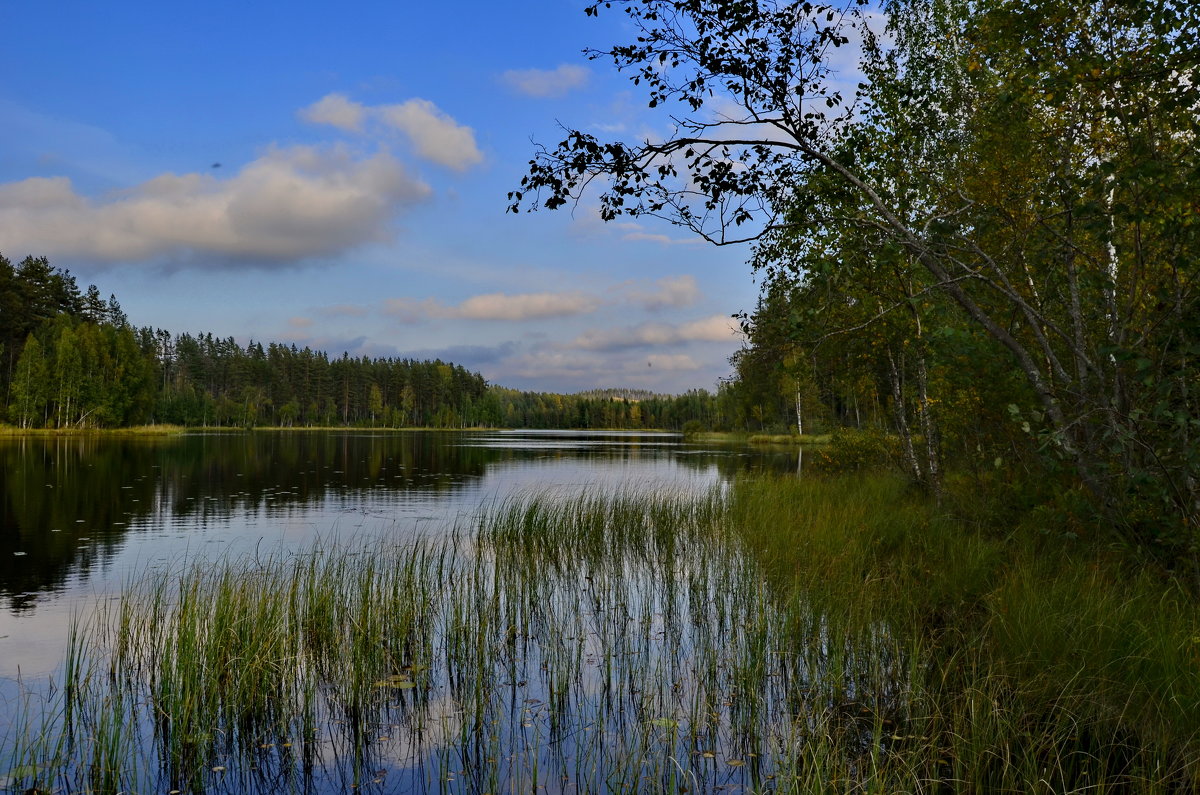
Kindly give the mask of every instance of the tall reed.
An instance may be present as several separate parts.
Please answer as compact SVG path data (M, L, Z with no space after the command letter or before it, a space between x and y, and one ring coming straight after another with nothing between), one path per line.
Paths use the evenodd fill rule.
M1184 791L1198 783L1196 639L1200 626L1181 588L1092 548L1053 552L1040 538L967 530L886 477L850 481L749 480L706 493L621 492L569 498L531 496L495 505L437 538L425 534L362 546L317 546L303 554L223 561L144 575L110 609L79 625L59 683L44 699L26 698L23 723L4 742L8 787L81 792L360 790L384 792L827 792Z

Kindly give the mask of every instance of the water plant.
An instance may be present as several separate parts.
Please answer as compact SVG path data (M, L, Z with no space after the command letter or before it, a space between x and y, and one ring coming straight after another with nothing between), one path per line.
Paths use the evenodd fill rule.
M1200 685L1194 660L1200 626L1178 586L1092 549L1051 555L1042 537L967 530L886 477L840 481L746 480L726 491L658 493L632 490L572 497L537 495L492 505L439 536L403 532L387 541L203 563L142 574L102 612L79 619L62 672L49 690L25 692L18 721L0 746L3 787L70 792L251 792L360 790L370 792L918 792L1137 791L1185 790L1200 781L1196 715L1200 713Z

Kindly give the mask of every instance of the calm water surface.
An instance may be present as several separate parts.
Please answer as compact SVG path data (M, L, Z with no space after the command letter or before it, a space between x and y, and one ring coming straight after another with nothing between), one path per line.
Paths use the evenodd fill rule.
M622 487L704 487L728 481L739 472L753 470L796 471L795 455L685 443L678 435L604 432L381 432L194 434L169 437L0 439L0 695L5 681L47 673L59 665L70 617L117 593L130 577L151 568L307 546L318 540L346 541L400 534L443 532L484 505L510 495L541 491L569 492Z

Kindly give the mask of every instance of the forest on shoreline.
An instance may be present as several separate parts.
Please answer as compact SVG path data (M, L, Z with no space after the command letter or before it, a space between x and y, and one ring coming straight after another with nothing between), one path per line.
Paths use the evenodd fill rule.
M487 383L482 376L454 363L403 358L338 356L292 345L220 338L210 333L177 333L131 324L114 295L105 301L94 284L81 291L70 272L53 266L46 258L29 256L15 264L0 255L0 420L22 429L122 428L150 424L222 427L387 427L450 428L481 427L599 429L624 428L739 429L749 412L740 407L729 389L721 396L701 389L674 396L619 389L597 390L574 395L515 390Z
M1200 223L1195 186L1200 183L1200 19L1188 3L1133 0L1082 4L1053 0L822 5L790 2L725 3L714 0L606 0L589 4L586 14L620 16L629 38L587 52L626 76L651 108L661 108L669 135L621 141L568 125L556 143L535 144L527 173L509 196L511 212L554 210L591 202L605 220L657 218L716 245L749 245L761 289L759 305L743 317L749 344L736 356L736 389L758 423L856 428L878 436L873 445L936 501L957 471L1005 483L1068 524L1158 552L1200 576L1200 269Z
M509 196L511 211L572 207L589 188L603 218L662 218L716 244L748 243L761 287L759 304L741 317L747 338L727 383L677 396L558 395L504 389L451 362L364 357L136 327L93 286L81 293L70 274L35 256L0 266L0 420L21 427L119 427L133 425L611 428L833 433L834 459L844 467L890 464L937 501L953 472L996 483L1079 529L1105 533L1200 572L1200 294L1198 287L1200 141L1200 23L1180 5L1120 1L1103 7L1051 1L1020 9L1001 3L894 4L878 15L859 2L825 18L809 5L625 0L588 6L590 16L614 6L639 33L635 41L589 54L627 72L655 107L672 103L684 114L667 140L626 143L571 129L557 146L537 145L526 176ZM852 98L839 83L832 52L853 42L863 80ZM718 94L729 107L713 117L711 103ZM799 18L813 31L795 38Z

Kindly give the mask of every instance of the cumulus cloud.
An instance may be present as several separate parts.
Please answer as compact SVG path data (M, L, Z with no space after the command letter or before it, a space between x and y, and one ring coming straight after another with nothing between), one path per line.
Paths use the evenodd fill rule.
M626 349L672 345L691 342L722 342L735 340L740 334L730 317L722 315L716 315L678 325L659 323L647 323L632 327L585 331L570 343L570 347L594 351L614 351Z
M599 299L580 292L569 292L561 293L543 292L511 295L503 293L496 293L473 296L454 306L446 305L434 299L390 299L385 302L385 312L404 322L414 322L426 317L483 320L523 321L527 320L566 317L590 313L600 305Z
M611 351L632 348L673 344L679 341L677 329L669 324L646 323L635 327L603 329L593 329L585 332L577 337L570 343L570 347L583 350L600 351Z
M361 104L348 99L345 95L334 93L326 96L312 105L300 111L301 118L312 123L331 125L347 131L360 132L367 115L367 109Z
M701 294L695 278L689 274L673 277L664 277L656 281L649 289L633 287L630 292L630 296L648 310L655 311L667 308L678 308L692 305L700 298Z
M518 92L528 96L539 98L553 98L562 97L570 91L586 84L589 77L589 70L582 66L567 64L562 64L551 70L536 69L508 70L500 76L503 82Z
M557 388L562 389L569 385L575 388L588 388L607 381L606 374L614 370L613 363L602 357L544 348L514 353L503 363L506 376L518 382L555 383L563 385Z
M341 94L330 94L299 112L301 118L313 123L330 125L347 131L361 132L369 121L379 129L399 132L408 139L417 155L427 160L457 171L463 171L482 162L483 156L477 145L472 128L461 124L428 100L413 98L398 104L367 106L354 101Z
M684 324L679 327L680 338L684 341L697 341L720 342L742 339L743 334L737 322L731 317L727 315L714 315Z
M640 355L570 351L550 346L502 346L495 361L480 361L480 370L489 381L511 387L568 392L607 386L634 386L662 392L681 392L699 386L711 386L703 376L705 367L687 354L662 354ZM721 372L713 371L708 374L714 382Z
M598 307L598 300L579 292L561 293L551 292L510 295L497 293L471 297L458 306L456 316L484 320L519 320L564 317L590 313Z
M680 238L661 233L649 231L646 226L635 221L604 221L601 216L599 205L589 205L572 215L572 228L574 232L584 235L614 235L625 241L634 242L650 242L668 246L698 246L706 242L698 236Z
M94 261L123 262L209 258L220 263L285 264L342 253L366 243L390 239L390 221L399 209L421 202L432 194L428 185L408 173L402 164L384 151L367 157L342 147L274 147L227 180L200 174L165 174L127 190L96 199L79 195L66 177L36 178L0 185L0 238L9 248Z
M692 357L685 354L663 355L665 354L654 354L648 357L647 363L650 367L654 367L664 371L691 371L699 369L699 365Z
M703 242L700 238L674 238L666 234L641 231L631 231L622 235L621 239L628 241L641 241L658 243L664 245L697 245Z
M483 161L482 155L476 145L472 128L460 124L429 101L422 99L412 99L397 105L384 106L374 109L384 123L406 134L412 142L418 154L427 159L456 170L464 170Z

